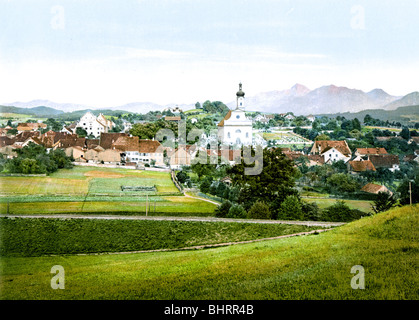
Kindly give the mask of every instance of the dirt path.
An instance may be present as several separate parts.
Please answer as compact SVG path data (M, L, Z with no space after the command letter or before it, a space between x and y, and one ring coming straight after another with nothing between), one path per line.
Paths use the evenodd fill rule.
M34 214L30 215L10 214L2 214L0 217L17 218L39 218L62 219L91 219L114 220L144 220L167 221L188 221L211 222L222 222L245 223L270 224L289 224L311 226L317 226L326 228L339 226L346 223L334 222L308 221L297 221L279 220L245 219L222 218L208 217L186 217L164 216L150 216L116 215L70 214Z
M92 253L72 254L73 255L81 256L96 255L107 255L126 254L141 253L164 252L176 251L197 250L228 246L240 244L244 244L264 241L280 239L292 237L309 235L312 234L316 234L327 231L332 229L321 229L319 230L315 230L311 231L279 236L275 237L263 238L243 241L222 243L214 244L200 245L188 247L178 248L168 248L164 249L144 250L137 251L117 252Z
M186 197L187 197L200 200L212 203L218 205L220 205L220 203L215 201L200 197L195 197L190 195L185 192L184 195Z

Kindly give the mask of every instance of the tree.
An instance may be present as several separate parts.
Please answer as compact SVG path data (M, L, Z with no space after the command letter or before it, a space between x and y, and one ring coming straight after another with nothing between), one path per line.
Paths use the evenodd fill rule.
M303 220L303 214L302 207L300 199L296 196L294 195L290 195L281 203L279 211L278 219L285 220Z
M81 127L77 127L76 130L76 134L80 137L86 137L88 134L86 130Z
M261 201L256 201L252 206L248 212L247 214L247 218L252 219L270 219L271 217L271 213L268 205L265 203Z
M359 219L363 216L368 216L368 214L356 209L350 209L348 205L342 200L337 200L335 204L323 210L321 217L322 221L345 222L347 222Z
M230 201L226 200L219 206L215 209L215 216L221 218L223 218L227 216L232 205L232 204Z
M379 192L377 197L378 198L373 201L372 208L375 213L386 211L396 206L397 202L397 201L394 196L394 195L387 192Z
M294 163L283 154L279 148L274 149L263 149L262 161L258 160L257 163L259 166L263 166L262 170L259 174L251 175L245 174L245 165L243 161L230 168L227 169L227 175L231 177L234 185L239 187L240 191L238 201L248 211L257 200L262 201L269 205L274 217L278 211L279 206L285 199L288 195L296 195L297 191L294 189L295 183L295 179L299 172L297 168L294 167Z
M213 180L214 179L210 176L204 178L200 185L200 188L201 192L205 193L209 193L210 192L210 188Z
M200 103L201 102L196 102L195 107L195 109L202 109L202 107Z
M406 140L409 140L410 138L411 137L409 128L405 126L401 131L400 134L401 137Z
M334 173L328 178L327 179L327 184L331 190L332 191L341 193L342 192L347 192L347 193L356 191L359 187L359 183L350 175L345 173Z
M247 217L247 214L245 209L240 205L232 205L226 217L229 218L236 218L243 219Z

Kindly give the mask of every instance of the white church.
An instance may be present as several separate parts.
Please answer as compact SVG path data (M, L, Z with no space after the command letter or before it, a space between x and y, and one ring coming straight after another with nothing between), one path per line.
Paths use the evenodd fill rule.
M239 146L252 144L252 120L247 119L245 115L245 101L244 96L245 94L242 90L242 85L240 82L239 86L239 90L236 94L236 107L234 110L230 110L224 118L218 125L218 139L222 144L227 145L235 145Z

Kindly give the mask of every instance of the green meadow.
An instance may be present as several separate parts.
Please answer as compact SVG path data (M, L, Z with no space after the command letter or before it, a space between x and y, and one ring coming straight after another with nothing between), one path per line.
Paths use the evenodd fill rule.
M199 199L194 199L183 196L172 182L169 172L114 168L81 167L77 166L71 169L62 169L48 176L42 177L37 176L29 177L4 176L0 178L1 189L0 208L0 213L25 214L74 213L101 213L132 214L160 214L190 215L205 216L213 214L216 205ZM122 186L138 186L155 187L155 191L122 191Z
M419 211L417 206L406 206L355 221L319 234L199 250L121 254L86 255L82 256L72 255L29 257L2 257L1 290L1 299L158 299L162 300L189 299L230 299L259 300L276 299L304 299L321 300L326 299L395 300L418 300ZM59 264L65 269L65 289L52 290L51 285L51 267ZM355 266L362 266L364 270L365 289L352 289L351 282L354 276L350 269ZM25 246L26 240L22 240L21 247Z

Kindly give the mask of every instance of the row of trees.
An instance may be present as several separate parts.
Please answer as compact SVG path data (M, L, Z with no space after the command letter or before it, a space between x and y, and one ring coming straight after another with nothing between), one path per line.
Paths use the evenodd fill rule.
M5 170L5 172L11 173L34 174L52 173L61 168L72 168L71 158L67 157L63 150L59 149L48 151L42 146L30 142L28 145L20 149L16 149L17 156L11 159L3 160L1 171Z

